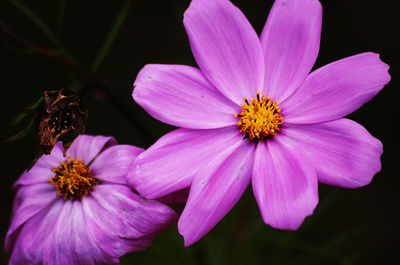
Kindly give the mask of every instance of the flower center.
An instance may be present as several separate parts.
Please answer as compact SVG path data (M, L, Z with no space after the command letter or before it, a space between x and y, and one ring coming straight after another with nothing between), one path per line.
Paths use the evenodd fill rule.
M89 167L85 166L84 161L79 160L79 156L76 160L72 157L69 157L69 160L66 160L60 163L58 167L51 169L57 175L49 179L49 183L55 186L58 195L63 197L66 200L77 200L81 199L94 189L94 187L97 183L97 179L93 177L92 173L90 172Z
M238 127L240 127L240 132L252 140L264 140L267 136L276 134L276 132L280 130L280 126L283 122L283 117L280 113L279 107L277 106L278 100L274 101L270 101L271 98L264 95L260 98L260 93L256 92L257 98L254 98L250 103L245 96L244 99L247 104L242 104L242 110L240 114L235 114L235 117L240 117L238 123Z

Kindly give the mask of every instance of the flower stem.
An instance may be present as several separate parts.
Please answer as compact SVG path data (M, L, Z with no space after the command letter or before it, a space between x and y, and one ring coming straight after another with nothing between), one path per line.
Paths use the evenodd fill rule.
M229 242L226 249L226 256L223 264L230 265L236 265L240 264L240 262L243 252L243 245L246 241L246 235L247 235L251 220L251 201L252 197L251 189L248 188L241 198L241 202L240 207L238 210L238 215L236 218L236 222L233 230L235 230L230 234L234 235L230 238L228 238Z
M105 41L102 47L96 57L92 65L91 70L92 73L95 73L98 69L109 51L113 43L129 12L131 5L131 0L126 0L120 11L117 16L111 29L107 36Z

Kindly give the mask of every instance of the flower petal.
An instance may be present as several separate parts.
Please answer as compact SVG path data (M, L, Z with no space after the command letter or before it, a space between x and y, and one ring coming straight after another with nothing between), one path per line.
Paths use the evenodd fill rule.
M302 154L310 159L317 172L319 181L324 183L343 187L352 188L360 187L369 184L373 177L381 168L380 157L382 153L382 143L377 139L370 135L367 130L356 122L346 119L342 119L334 121L323 123L307 125L296 125L288 124L283 132L287 136L287 140L292 142L298 149L302 150Z
M283 137L276 136L273 141L259 142L256 151L254 164L252 181L253 191L261 212L264 222L275 228L295 230L299 227L307 216L311 215L318 202L318 183L316 174L313 168L303 159L301 155L283 141L280 141Z
M118 257L130 252L143 250L149 246L152 240L157 233L168 226L173 222L177 220L177 215L173 210L160 202L144 199L133 193L130 189L122 185L106 184L104 185L98 185L92 193L82 201L86 217L87 225L95 240L98 245L111 256Z
M19 188L15 198L13 208L12 221L9 229L7 235L5 243L5 247L8 252L11 252L15 242L16 238L16 232L24 223L47 207L51 205L53 201L57 199L57 193L55 188L48 183L47 183L33 185L23 186Z
M205 129L222 127L235 124L236 120L234 114L240 111L240 107L228 99L216 89L209 82L198 69L189 66L171 65L147 65L141 70L136 79L134 86L133 96L136 102L146 110L151 115L157 119L169 124L180 127L196 129Z
M185 208L178 222L178 232L185 237L185 246L189 246L197 241L213 228L231 209L240 198L250 182L251 176L252 162L254 150L254 145L247 140L243 140L234 146L221 152L217 157L195 175Z
M379 59L379 54L368 52L345 58L327 65L311 73L296 92L286 100L280 104L284 118L284 122L305 124L323 122L340 118L356 110L373 97L390 81L390 76L388 73L389 66L384 63Z
M86 222L83 215L81 201L69 201L57 200L55 204L46 211L43 211L25 223L20 232L11 256L10 264L35 264L33 265L46 264L64 265L73 264L86 264L90 265L99 264L119 264L118 259L111 257L96 245L87 228Z
M74 158L78 157L87 164L88 164L103 150L108 147L116 144L116 140L112 137L98 136L83 135L79 135L74 141L66 153L66 157L70 156Z
M256 33L246 18L240 10L227 0L193 0L184 15L184 23L190 42L193 54L200 68L209 81L227 97L238 104L243 104L243 97L246 96L250 98L254 96L258 90L262 89L264 77L264 68L263 55L259 39Z
M306 77L314 64L318 54L320 41L322 18L322 7L318 0L276 0L271 10L261 36L261 43L264 51L265 67L265 89L264 93L275 99L283 100L297 89Z
M242 140L242 136L236 126L232 126L224 128L205 130L199 130L179 129L167 134L161 138L147 150L138 156L132 165L129 171L127 181L130 186L138 191L142 196L152 199L158 198L173 192L189 187L193 177L199 170L205 166L225 149Z
M93 162L90 166L90 169L94 177L100 180L110 182L121 184L125 185L126 181L126 176L128 172L129 168L133 161L138 155L144 151L143 149L132 146L126 145L116 145L107 149L101 153L99 155Z
M56 175L52 172L52 168L58 167L60 163L66 159L63 155L63 148L61 142L58 142L54 147L50 155L42 155L34 165L32 168L24 172L14 185L14 189L22 185L28 185L41 183L45 183L49 185L49 179Z

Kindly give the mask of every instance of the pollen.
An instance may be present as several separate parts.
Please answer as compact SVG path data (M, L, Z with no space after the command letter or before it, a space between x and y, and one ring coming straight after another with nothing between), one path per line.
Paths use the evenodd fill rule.
M240 129L240 131L243 135L251 140L263 140L271 135L274 136L280 129L280 127L283 122L283 117L280 113L281 111L277 104L279 100L271 101L271 98L264 95L260 98L260 94L258 91L256 94L256 98L253 97L253 100L249 102L246 97L243 98L246 103L241 105L242 109L241 114L235 114L235 117L239 117L239 120L237 124Z
M73 157L69 157L69 160L66 160L60 163L58 167L51 169L56 175L49 179L49 183L57 189L57 195L62 197L66 200L79 200L90 193L94 188L98 180L94 178L88 167L79 158L75 159Z

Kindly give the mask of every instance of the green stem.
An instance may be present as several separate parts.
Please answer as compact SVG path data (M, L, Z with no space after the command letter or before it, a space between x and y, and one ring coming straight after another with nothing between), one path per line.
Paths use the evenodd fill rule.
M62 26L64 20L66 5L66 0L60 0L59 3L59 13L57 21L57 30L55 31L59 32Z
M117 17L116 18L112 27L106 38L106 39L102 47L96 57L92 65L91 70L92 73L95 73L98 69L108 53L116 37L126 18L129 12L131 5L131 0L127 0L122 7Z
M243 245L246 241L246 235L247 235L251 220L251 208L252 210L251 204L252 202L251 189L248 188L241 198L242 202L239 209L239 214L236 219L236 222L234 227L234 231L232 231L232 238L229 238L229 242L225 245L227 246L226 250L226 254L224 264L229 265L236 265L240 264L240 260L243 253Z

